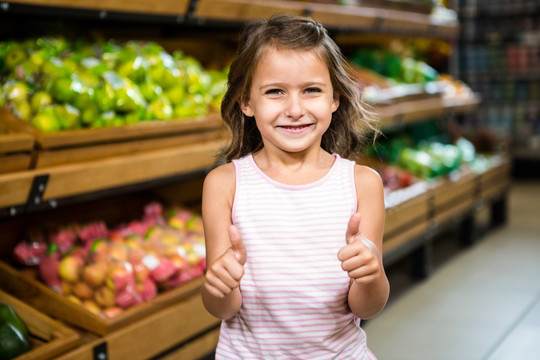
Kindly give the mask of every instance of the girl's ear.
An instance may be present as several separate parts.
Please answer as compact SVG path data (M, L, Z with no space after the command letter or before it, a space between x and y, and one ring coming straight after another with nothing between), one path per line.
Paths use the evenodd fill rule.
M253 117L254 115L254 113L249 103L250 102L247 102L240 105L242 112L248 117Z
M338 93L334 93L332 105L332 112L334 112L338 109L340 102L340 97Z

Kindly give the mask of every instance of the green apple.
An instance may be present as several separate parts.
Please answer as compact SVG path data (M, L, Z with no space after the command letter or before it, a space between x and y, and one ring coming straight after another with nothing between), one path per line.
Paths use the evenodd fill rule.
M80 123L80 111L75 107L66 103L65 105L54 105L60 125L61 125L62 129L73 129L80 128L81 124Z
M180 104L184 102L186 97L186 91L184 86L180 85L176 85L166 90L165 94L169 100L170 100L171 104L176 105Z
M42 131L48 133L60 131L61 127L56 114L52 106L47 106L43 108L34 116L31 122L36 128Z
M24 49L18 46L11 48L5 55L4 58L4 65L7 69L11 70L24 61L27 57L27 55Z
M94 94L93 98L94 102L99 110L103 112L110 111L114 109L114 101L115 95L113 87L109 83L105 83L95 89L94 90Z
M160 97L149 104L147 110L147 115L148 119L155 120L164 120L172 118L173 114L173 108L168 98L164 97Z
M43 91L39 91L35 93L34 93L31 98L30 105L33 112L36 113L43 107L52 104L52 98L48 92Z
M97 105L94 104L96 103L89 103L85 108L81 110L81 113L80 118L82 125L84 125L88 126L94 122L97 118L99 113L98 110Z
M21 119L25 120L30 121L32 113L31 107L28 101L24 100L22 101L13 103L13 110L14 114L18 116Z
M29 87L26 83L19 81L13 81L5 84L4 89L6 97L8 101L21 102L26 101L28 97L29 93Z
M158 97L162 95L163 91L163 89L152 81L148 79L140 84L139 88L142 94L147 101L152 101L158 98Z

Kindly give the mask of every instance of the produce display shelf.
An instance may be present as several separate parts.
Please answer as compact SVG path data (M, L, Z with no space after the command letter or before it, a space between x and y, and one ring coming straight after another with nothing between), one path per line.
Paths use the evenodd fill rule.
M419 186L423 184L425 191L389 206L386 210L386 219L383 246L383 256L387 265L410 253L416 249L426 244L443 228L445 224L463 220L472 213L481 205L492 205L492 211L505 211L505 208L495 209L504 203L506 194L510 186L510 160L502 156L491 168L479 173L475 173L469 170L463 170L453 175L418 183L412 186ZM470 234L463 234L467 236L473 236Z
M4 291L0 290L0 303L9 305L26 326L30 336L29 340L32 346L30 350L16 358L18 360L41 360L56 359L59 355L68 351L76 347L79 343L79 335L73 330L59 322L54 320Z
M125 185L132 184L194 171L211 167L215 165L215 155L222 143L222 139L215 139L194 144L182 145L176 147L139 153L111 157L94 161L62 165L39 169L11 173L0 175L0 209L24 205L28 203L35 179L46 178L42 187L37 190L38 202L49 201L59 198L84 194Z
M112 318L104 319L87 310L82 306L57 293L35 278L35 274L29 274L19 270L7 263L0 261L0 288L4 289L14 296L32 306L37 307L48 315L80 328L99 335L106 335L143 319L158 311L192 296L198 292L203 281L202 276L186 282L174 289L161 293L153 299L129 308Z
M81 305L75 303L50 289L39 281L4 262L0 262L0 287L27 304L36 307L50 316L72 325L81 335L81 345L56 359L93 359L97 351L104 351L107 359L148 359L216 328L220 321L205 311L200 295L200 288L203 282L203 277L195 278L173 289L160 294L150 301L130 307L113 318L104 319L88 311ZM194 344L194 351L209 352L215 344L209 339L198 345Z
M430 36L436 35L456 37L458 33L458 27L456 23L444 24L439 24L431 18L429 14L423 14L405 11L365 6L352 6L299 1L229 0L199 0L193 17L203 19L233 21L242 21L269 16L275 13L286 13L300 15L308 15L319 21L329 28L346 28L353 31L374 30L381 32L388 32L403 31Z
M464 99L454 98L431 97L423 99L418 99L400 102L395 104L379 106L380 120L383 127L400 126L432 118L440 117L449 114L461 114L471 112L476 110L480 102L477 97Z
M131 0L16 0L11 2L32 5L58 7L62 7L77 8L104 11L130 12L151 14L180 15L186 15L191 0L165 0L153 1Z

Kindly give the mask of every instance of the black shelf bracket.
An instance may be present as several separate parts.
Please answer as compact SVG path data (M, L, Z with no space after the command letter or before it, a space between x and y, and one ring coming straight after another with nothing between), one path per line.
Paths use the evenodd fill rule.
M27 201L25 207L25 212L28 213L36 210L42 208L43 197L49 178L49 174L41 174L34 177L33 181Z
M108 353L107 342L103 342L99 344L93 347L93 359L96 360L108 360Z

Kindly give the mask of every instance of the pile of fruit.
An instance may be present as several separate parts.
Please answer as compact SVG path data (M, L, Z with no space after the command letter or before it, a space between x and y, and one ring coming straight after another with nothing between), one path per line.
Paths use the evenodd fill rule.
M27 234L14 248L14 256L17 262L29 266L37 266L39 275L42 281L55 291L80 304L90 311L104 318L114 317L127 308L154 298L159 291L165 291L173 288L204 273L206 262L203 227L201 217L181 207L170 208L165 212L159 203L150 203L145 208L142 219L110 229L101 221L84 224L73 224L53 229L35 229Z
M473 144L468 140L464 138L459 138L453 143L446 143L434 140L423 140L416 143L412 142L410 138L405 135L395 138L379 146L371 155L385 159L388 163L396 165L421 179L428 179L447 174L460 168L463 163L470 163L474 161L476 157L476 152Z
M178 50L170 54L156 42L131 41L120 45L113 41L90 43L81 41L70 42L63 38L42 37L25 41L12 41L0 42L0 106L4 106L20 118L29 122L41 131L49 132L86 127L118 126L144 121L193 118L207 114L210 108L218 108L226 88L227 69L217 71L205 69L200 62Z
M12 307L6 304L0 304L0 360L7 360L15 358L31 349L31 345L29 339L29 333L27 327L13 309Z
M402 84L423 84L437 80L439 73L425 62L408 57L401 56L391 51L383 49L375 49L365 48L357 50L351 57L350 61L356 65L370 70L385 77L395 83Z

